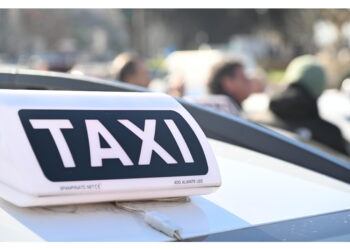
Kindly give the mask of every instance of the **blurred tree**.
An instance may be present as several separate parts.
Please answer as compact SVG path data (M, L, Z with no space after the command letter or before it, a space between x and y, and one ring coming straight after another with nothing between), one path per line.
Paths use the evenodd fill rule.
M246 9L148 9L146 10L136 10L143 13L142 25L144 34L142 36L139 29L133 36L138 37L137 41L142 41L145 45L150 40L148 44L158 48L164 45L161 41L155 41L152 36L147 39L148 33L156 23L166 27L166 31L163 35L163 43L167 41L166 36L173 37L174 32L177 36L173 41L175 46L182 49L197 49L201 39L197 39L199 33L206 38L207 42L212 44L221 43L226 43L234 34L251 34L263 30L271 30L277 32L286 45L293 48L294 56L307 53L313 53L317 50L313 38L314 23L318 20L326 18L340 26L347 20L350 13L349 10L334 9Z
M202 43L217 44L227 43L232 36L239 34L257 34L261 31L266 31L267 36L278 36L287 48L292 48L293 56L308 53L314 53L317 49L314 42L313 35L314 23L318 20L326 19L334 23L340 29L344 22L349 21L350 10L343 9L230 9L116 9L112 10L96 9L85 10L49 9L34 9L12 10L1 9L0 14L0 29L2 33L0 37L0 53L5 53L15 55L55 49L60 39L68 39L75 40L77 48L80 52L91 54L103 54L112 58L115 54L124 50L135 50L145 57L161 53L168 48L179 49L197 49Z
M0 29L1 33L0 40L0 53L11 54L13 58L18 58L19 56L50 52L60 50L63 44L67 44L67 41L71 41L74 45L77 53L84 53L93 56L101 56L107 58L113 58L117 52L121 52L127 47L128 41L128 37L123 18L119 10L89 9L80 10L76 9L5 9L0 11ZM105 51L100 51L104 48Z

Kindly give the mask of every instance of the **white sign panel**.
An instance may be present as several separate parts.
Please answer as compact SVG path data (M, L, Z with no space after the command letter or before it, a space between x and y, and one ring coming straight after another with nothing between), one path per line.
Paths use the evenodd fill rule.
M0 90L0 114L3 118L0 127L0 156L2 174L0 178L0 196L20 206L44 205L115 200L129 200L192 195L209 193L220 185L220 177L214 156L205 136L196 122L183 107L172 98L164 94L146 93L76 92L65 91Z

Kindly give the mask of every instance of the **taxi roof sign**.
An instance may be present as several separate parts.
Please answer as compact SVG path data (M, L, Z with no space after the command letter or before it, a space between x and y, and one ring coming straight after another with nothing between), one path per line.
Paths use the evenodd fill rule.
M220 175L214 155L203 132L188 112L173 98L164 94L154 93L133 93L65 91L9 90L0 90L0 116L6 117L0 125L0 168L3 173L0 177L0 196L16 205L23 206L49 205L117 200L134 200L204 194L210 193L220 186Z

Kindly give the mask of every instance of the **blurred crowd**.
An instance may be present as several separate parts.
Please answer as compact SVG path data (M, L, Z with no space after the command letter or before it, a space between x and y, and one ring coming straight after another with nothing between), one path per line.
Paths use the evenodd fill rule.
M267 80L265 71L258 67L253 72L248 70L243 60L232 58L221 58L211 65L205 74L205 80L201 84L206 90L194 95L187 95L186 90L192 85L191 80L180 73L164 75L161 90L175 97L180 97L192 102L228 115L237 116L268 127L300 140L317 144L339 154L349 155L348 140L342 129L337 123L323 118L319 109L319 99L327 88L327 71L315 55L303 55L292 59L286 68L278 89L271 92L271 87ZM109 65L105 65L108 72L108 78L122 82L137 85L141 87L154 89L155 83L160 80L152 76L146 63L138 54L129 52L124 52L117 55ZM67 55L51 56L46 60L37 60L32 68L36 69L89 75L88 71L81 71ZM258 100L259 95L264 97L268 102L255 102L257 112L247 112L245 102L253 96ZM343 84L344 92L350 85L350 77L344 79ZM194 65L189 68L193 70L192 74L202 74Z
M349 154L347 141L343 136L340 129L334 124L321 118L317 101L327 87L327 78L325 69L318 60L316 56L308 55L304 55L293 59L286 68L282 81L285 83L284 87L269 97L270 100L265 114L262 119L256 116L250 116L244 112L242 105L244 101L254 93L263 93L268 86L264 74L247 75L244 63L238 60L230 59L223 59L213 65L205 83L207 87L207 92L201 95L193 96L185 96L186 83L183 79L179 78L170 82L166 91L167 93L177 97L183 97L189 101L209 107L226 113L244 118L268 126L278 128L285 131L289 131L304 141L309 140L317 142L345 155ZM152 77L147 72L146 66L138 56L130 54L124 53L117 56L112 65L111 72L114 79L148 88Z

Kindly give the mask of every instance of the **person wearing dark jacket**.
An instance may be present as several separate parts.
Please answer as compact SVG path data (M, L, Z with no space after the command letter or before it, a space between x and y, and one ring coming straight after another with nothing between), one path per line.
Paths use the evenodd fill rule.
M287 68L286 73L285 80L289 83L287 88L282 92L272 97L270 103L269 108L275 116L274 122L270 125L276 126L310 138L304 139L311 139L327 146L343 154L348 154L346 148L346 144L339 129L334 125L326 121L321 118L318 111L317 100L322 93L326 86L326 78L324 69L317 62L313 56L302 56L293 60Z

